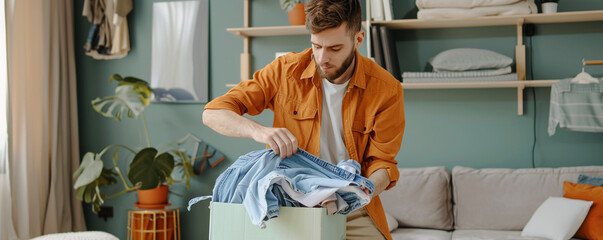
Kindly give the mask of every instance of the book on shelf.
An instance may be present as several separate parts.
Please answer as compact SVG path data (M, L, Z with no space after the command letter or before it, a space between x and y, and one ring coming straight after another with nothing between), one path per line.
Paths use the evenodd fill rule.
M371 8L371 16L374 21L383 21L384 19L383 3L382 1L384 0L370 0Z
M383 7L384 19L386 21L391 21L394 19L393 16L392 0L382 0Z
M382 42L381 42L379 26L375 25L371 25L371 34L373 38L371 42L371 47L373 54L374 59L376 63L385 69L386 67L384 62L383 53Z
M399 65L396 47L395 42L392 35L390 31L387 27L383 26L379 26L381 42L382 44L384 62L386 67L384 68L387 70L398 80L402 81Z

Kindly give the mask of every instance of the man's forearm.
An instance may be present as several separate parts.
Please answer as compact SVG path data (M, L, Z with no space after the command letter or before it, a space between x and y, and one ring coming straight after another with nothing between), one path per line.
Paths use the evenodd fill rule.
M290 131L285 128L276 128L266 127L248 118L239 115L231 110L221 109L209 109L204 111L203 116L203 123L215 131L223 135L231 137L249 138L261 143L267 144L274 150L275 154L285 158L289 157L297 152L298 143L296 138Z
M262 125L258 123L251 119L241 116L234 112L230 110L224 109L206 109L203 114L203 123L215 131L223 135L231 137L248 138L253 138L253 131L263 127Z
M372 195L373 197L378 195L385 190L385 188L389 185L390 181L389 175L386 169L378 169L378 170L372 173L368 178L374 185L375 187L374 191Z

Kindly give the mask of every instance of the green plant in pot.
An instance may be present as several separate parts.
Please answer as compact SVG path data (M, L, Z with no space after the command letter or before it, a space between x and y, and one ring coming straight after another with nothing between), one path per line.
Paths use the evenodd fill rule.
M109 82L117 81L118 85L115 89L115 95L95 99L91 102L94 109L102 115L120 121L124 113L128 118L137 119L140 115L140 120L143 125L146 139L146 146L136 150L122 144L113 144L106 147L97 153L87 152L83 157L80 166L73 175L75 180L74 188L79 199L91 204L93 213L98 212L105 199L112 198L136 190L156 190L165 192L165 201L158 203L167 203L167 185L171 185L175 182L186 182L186 188L190 188L190 179L194 174L191 164L193 159L180 146L181 142L176 142L163 147L172 149L161 152L156 148L151 146L148 128L143 113L145 107L149 105L152 90L146 81L133 77L122 78L119 74L115 74L110 77ZM103 193L102 188L118 183L118 179L123 183L124 189L111 195ZM127 176L130 183L127 182L119 166L120 159L130 160ZM105 167L102 159L109 150L114 150L112 156L113 167ZM180 179L176 180L171 177L175 169L181 169L182 174ZM120 156L120 150L128 152L125 156ZM143 201L139 195L139 202Z
M291 25L304 25L305 23L305 13L304 6L305 6L302 0L278 0L280 1L280 5L283 11L287 12L290 24Z

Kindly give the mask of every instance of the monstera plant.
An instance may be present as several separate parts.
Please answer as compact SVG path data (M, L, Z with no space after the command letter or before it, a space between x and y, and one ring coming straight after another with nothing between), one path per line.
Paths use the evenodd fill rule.
M190 178L194 173L191 163L193 159L179 145L183 142L178 141L164 146L173 149L161 152L156 148L151 146L147 124L142 111L149 105L152 90L146 81L133 77L122 78L119 74L115 74L110 77L109 82L118 81L114 96L101 97L93 100L92 105L95 110L102 115L120 121L124 113L129 118L137 119L139 116L144 128L146 140L146 146L135 149L119 144L113 144L106 147L97 153L87 152L83 157L80 166L73 175L75 181L74 188L79 199L91 204L93 213L98 212L105 199L115 197L136 190L152 189L164 184L170 185L176 182L186 181L186 188L190 188ZM123 183L124 189L111 195L107 195L102 191L104 187L118 183L118 179ZM124 177L119 167L119 162L124 159L130 161L127 175L129 183ZM105 166L103 159L108 151L113 149L112 160L112 166ZM176 168L181 168L182 175L180 179L176 180L172 178L172 173ZM120 155L120 150L128 152Z

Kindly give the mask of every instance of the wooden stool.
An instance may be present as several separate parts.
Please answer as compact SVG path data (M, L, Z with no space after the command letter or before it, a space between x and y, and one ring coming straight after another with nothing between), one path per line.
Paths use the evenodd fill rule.
M179 208L167 210L166 209L154 210L128 210L128 235L127 240L181 240L180 229Z

